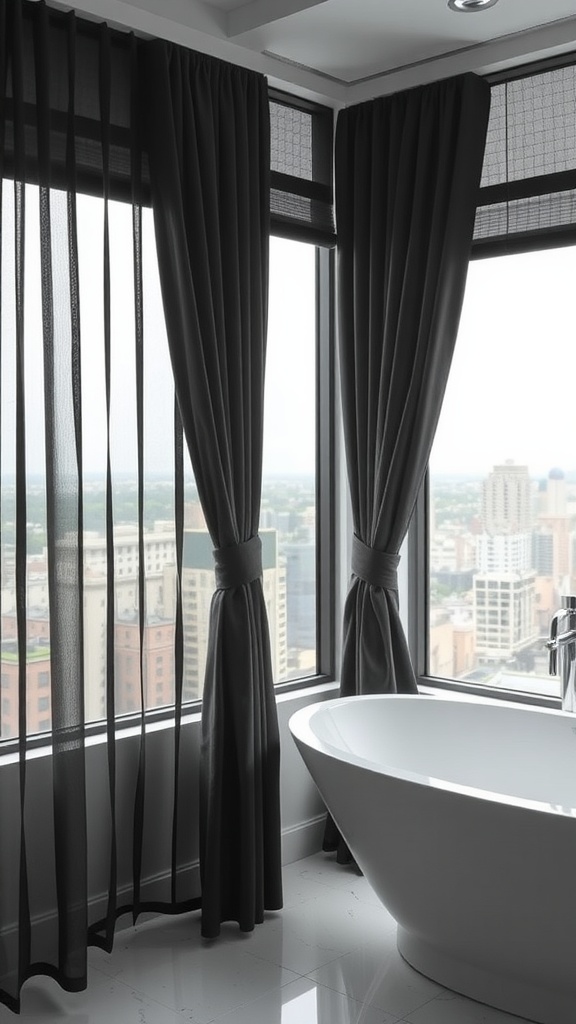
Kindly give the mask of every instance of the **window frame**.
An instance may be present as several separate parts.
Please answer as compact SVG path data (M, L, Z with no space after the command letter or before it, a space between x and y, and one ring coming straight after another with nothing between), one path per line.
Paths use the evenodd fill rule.
M335 295L335 247L337 239L335 231L318 229L294 220L290 222L271 217L270 236L288 239L316 246L316 526L315 533L316 555L316 672L274 684L275 696L334 681L336 669L336 471L335 438L336 434ZM333 186L327 182L333 159L333 134L335 113L332 108L269 86L269 98L271 102L310 114L316 140L313 150L313 180L295 178L271 169L271 188L287 189L328 206L333 205Z
M334 325L335 321L335 261L333 249L316 245L316 530L316 673L274 684L275 695L334 681L335 676L335 633L336 629L335 596L335 409ZM307 238L295 239L311 244Z
M430 480L427 467L415 505L407 536L407 567L405 575L407 590L407 612L406 635L418 685L427 689L437 689L467 696L481 697L559 710L561 706L561 698L521 691L505 690L485 684L428 675L429 635L429 534ZM576 245L576 224L509 235L505 237L473 240L470 260L482 259ZM516 66L485 76L488 83L493 86L576 65L576 51ZM489 196L492 202L512 200L525 194L534 194L529 185L530 179L509 183L505 183L480 190L478 206ZM576 169L542 176L537 180L536 193L542 194L560 184L567 188L576 188Z
M493 686L428 674L429 654L429 532L430 486L429 469L427 469L416 502L408 533L408 568L407 572L408 610L407 639L418 686L478 697L482 697L558 710L561 709L561 698L517 690L506 690ZM504 240L492 241L490 247L473 243L470 260L496 258L514 253L532 252L567 246L576 247L576 231L571 239L566 231L560 243L555 232L551 230L550 235L540 234L532 239L532 243L529 247L525 238L518 247L511 248Z
M429 639L429 528L430 488L429 472L427 468L416 502L408 533L408 568L407 575L408 597L408 616L407 639L419 687L438 689L478 697L482 697L559 710L561 706L561 699L542 694L528 693L524 691L503 689L485 684L479 685L472 682L436 676L428 675ZM473 242L470 260L496 258L514 253L532 252L565 246L576 246L576 232L563 232L560 237L555 229L532 237L530 245L525 235L515 246L504 240L490 241L490 245Z
M335 388L335 238L313 238L307 230L295 224L279 229L271 225L270 237L288 238L315 247L315 274L316 456L316 672L274 684L274 696L334 681L335 675L336 653L335 588ZM146 721L161 727L174 722L174 702L157 708L149 707L146 711ZM116 713L116 728L119 735L133 727L140 719L140 711ZM96 739L105 734L106 722L101 720L84 722L85 735ZM13 753L18 747L18 737L0 735L0 757ZM48 733L39 731L28 736L26 742L29 750L46 747ZM199 714L202 704L202 697L182 703L182 713L186 716ZM317 108L325 119L334 112L329 108L306 103L306 108ZM294 97L296 107L303 107L303 102ZM283 102L288 105L289 94L283 94Z
M472 244L471 259L486 258L507 254L513 254L576 245L576 224L567 225L508 234L505 238L485 238L475 239ZM545 174L535 178L519 179L480 189L478 207L484 205L483 200L489 199L490 203L504 202L541 195L560 189L576 189L576 168L571 170ZM576 66L576 51L520 65L484 76L490 87Z
M428 535L429 513L429 474L427 470L419 492L408 533L407 571L408 607L407 640L419 688L446 691L461 695L493 699L559 710L561 706L561 699L545 695L498 688L493 686L444 677L429 675L427 670L429 649L429 554Z

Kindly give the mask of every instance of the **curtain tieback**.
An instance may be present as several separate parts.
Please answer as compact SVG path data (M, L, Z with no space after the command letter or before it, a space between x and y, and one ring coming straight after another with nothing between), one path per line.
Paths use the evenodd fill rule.
M262 576L262 543L260 537L257 535L247 541L214 550L216 589L227 589L247 584Z
M397 568L400 560L400 555L386 553L365 544L354 534L352 544L351 567L353 574L372 586L392 590L398 590Z

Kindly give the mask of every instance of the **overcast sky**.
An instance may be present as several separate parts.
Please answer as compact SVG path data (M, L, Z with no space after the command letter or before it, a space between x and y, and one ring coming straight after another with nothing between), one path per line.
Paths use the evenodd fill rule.
M576 472L575 408L576 396L576 246L471 262L466 297L452 369L431 461L432 472L487 474L494 464L510 459L527 465L533 476L545 476L552 466ZM264 473L310 474L314 472L315 388L315 276L313 247L272 238L265 422ZM103 234L102 203L80 196L79 219L84 444L85 470L104 472L106 449L103 334ZM136 471L136 436L131 208L122 204L111 204L112 351L112 464L117 473ZM173 401L171 369L167 351L154 248L151 211L144 213L145 326L147 343L145 360L146 464L148 472L171 474ZM44 472L42 347L37 190L28 186L26 214L26 358L28 470L32 473ZM13 259L10 189L4 191L4 281L2 373L2 472L14 471L14 369L13 288L8 267ZM53 238L55 273L59 273L59 251L65 252L66 239ZM65 285L60 293L65 303L67 296Z
M264 472L270 474L313 474L315 470L315 257L314 247L274 238L271 242L269 325L265 417ZM103 294L103 205L97 200L81 195L78 200L78 220L84 468L88 474L106 472L106 419ZM134 332L134 293L132 263L132 210L126 204L110 203L111 350L111 406L112 468L118 474L135 473L137 464ZM145 466L148 473L171 476L173 456L173 381L165 333L150 210L143 211L144 246L145 404ZM37 188L26 188L25 288L26 412L27 469L30 474L45 473L43 394L44 388ZM14 249L13 201L10 188L4 190L3 259L5 301L2 310L2 473L11 476L15 468L15 406ZM56 311L56 322L68 325L69 309L67 237L54 232L52 242L54 276L61 309ZM57 411L61 423L70 418L71 396L69 379ZM61 379L70 378L69 339L64 337ZM74 450L71 442L68 453L73 463Z
M565 248L473 261L469 269L466 296L450 377L431 459L431 472L488 473L495 464L510 459L528 466L532 476L544 476L555 465L567 472L576 470L576 247Z

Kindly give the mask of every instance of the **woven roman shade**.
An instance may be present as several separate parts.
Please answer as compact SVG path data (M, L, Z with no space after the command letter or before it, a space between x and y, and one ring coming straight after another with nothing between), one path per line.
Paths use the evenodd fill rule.
M331 109L271 90L270 95L271 158L271 227L274 234L329 246L336 244L333 209L333 192L332 179L333 113Z
M518 251L534 247L534 243L559 244L576 239L576 63L565 66L523 70L519 77L493 82L491 90L491 110L475 228L473 250L476 256L497 251Z
M335 245L332 174L333 164L333 110L269 89L271 130L271 225L274 234L324 245ZM97 195L102 194L102 143L100 121L100 97L97 86L100 70L94 63L98 52L96 41L101 30L98 24L79 19L75 24L74 113L70 113L70 68L67 50L70 44L67 28L71 15L48 7L45 15L50 24L52 45L49 68L51 116L50 127L50 186L66 189L67 140L69 136L69 118L73 115L76 185L79 192ZM131 201L134 185L131 125L134 115L130 76L130 63L138 60L136 39L132 33L108 30L105 60L110 66L110 110L108 180L109 196L114 199ZM11 95L11 75L7 79L3 151L3 176L39 183L43 176L39 165L36 117L37 83L33 70L27 79L25 95L16 98ZM24 136L25 166L14 168L14 100L23 102L25 115ZM32 5L23 7L23 47L21 59L26 60L33 47L34 31L33 9ZM150 205L150 189L147 157L145 151L142 155L138 200L143 205Z
M21 95L13 96L12 81L17 78L17 68L9 69L6 80L2 175L66 190L68 186L67 167L72 156L68 150L73 122L75 182L78 192L102 196L104 147L107 153L107 186L111 198L130 202L134 197L134 147L135 101L132 68L136 59L136 40L133 34L114 30L103 30L99 24L73 18L73 14L45 7L42 12L50 33L50 51L44 66L36 68L33 57L35 36L39 22L34 4L23 5L20 49L10 54L14 65L23 63L27 70ZM41 129L49 134L50 170L41 166L37 106L41 81L49 84L50 122ZM106 139L102 137L101 116L102 97L98 84L105 77L110 83L106 97L110 112ZM145 157L138 171L140 201L150 201L147 163ZM17 119L22 138L16 147L14 133L14 105L23 111ZM15 149L20 153L19 166L15 166ZM100 36L106 40L100 48L97 42ZM71 22L74 26L74 36L68 31Z

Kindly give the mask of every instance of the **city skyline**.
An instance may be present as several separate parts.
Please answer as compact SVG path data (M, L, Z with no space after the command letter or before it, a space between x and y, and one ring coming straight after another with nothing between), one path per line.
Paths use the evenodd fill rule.
M531 477L527 466L511 462L495 464L485 477L464 483L431 475L430 486L429 670L432 675L520 691L559 695L559 681L549 675L545 643L551 616L560 604L560 594L573 592L576 585L576 481L570 482L560 468L552 467L544 479Z
M174 645L176 614L176 544L172 489L161 483L151 490L155 519L141 525L144 550L144 616L141 624L139 609L139 544L136 495L133 481L117 488L116 496L125 518L114 523L114 578L113 582L115 711L120 715L139 711L142 682L147 710L171 705L174 700ZM260 530L264 545L263 591L270 628L272 663L275 683L316 672L315 617L315 503L314 480L283 476L264 484ZM83 616L84 676L86 721L99 721L106 715L106 679L110 670L108 636L108 551L102 501L84 504L90 527L83 530ZM182 577L183 619L184 701L201 698L207 646L208 615L215 587L212 548L197 495L184 506L184 553ZM45 536L30 531L29 522L26 582L26 670L28 681L27 720L29 733L48 730L50 717L50 600ZM14 548L9 530L2 529L2 620L1 625L0 738L17 735L19 683ZM77 535L71 534L58 541L58 557L61 563L76 559ZM34 514L45 517L45 507L37 494ZM191 538L195 538L200 561L192 554Z

